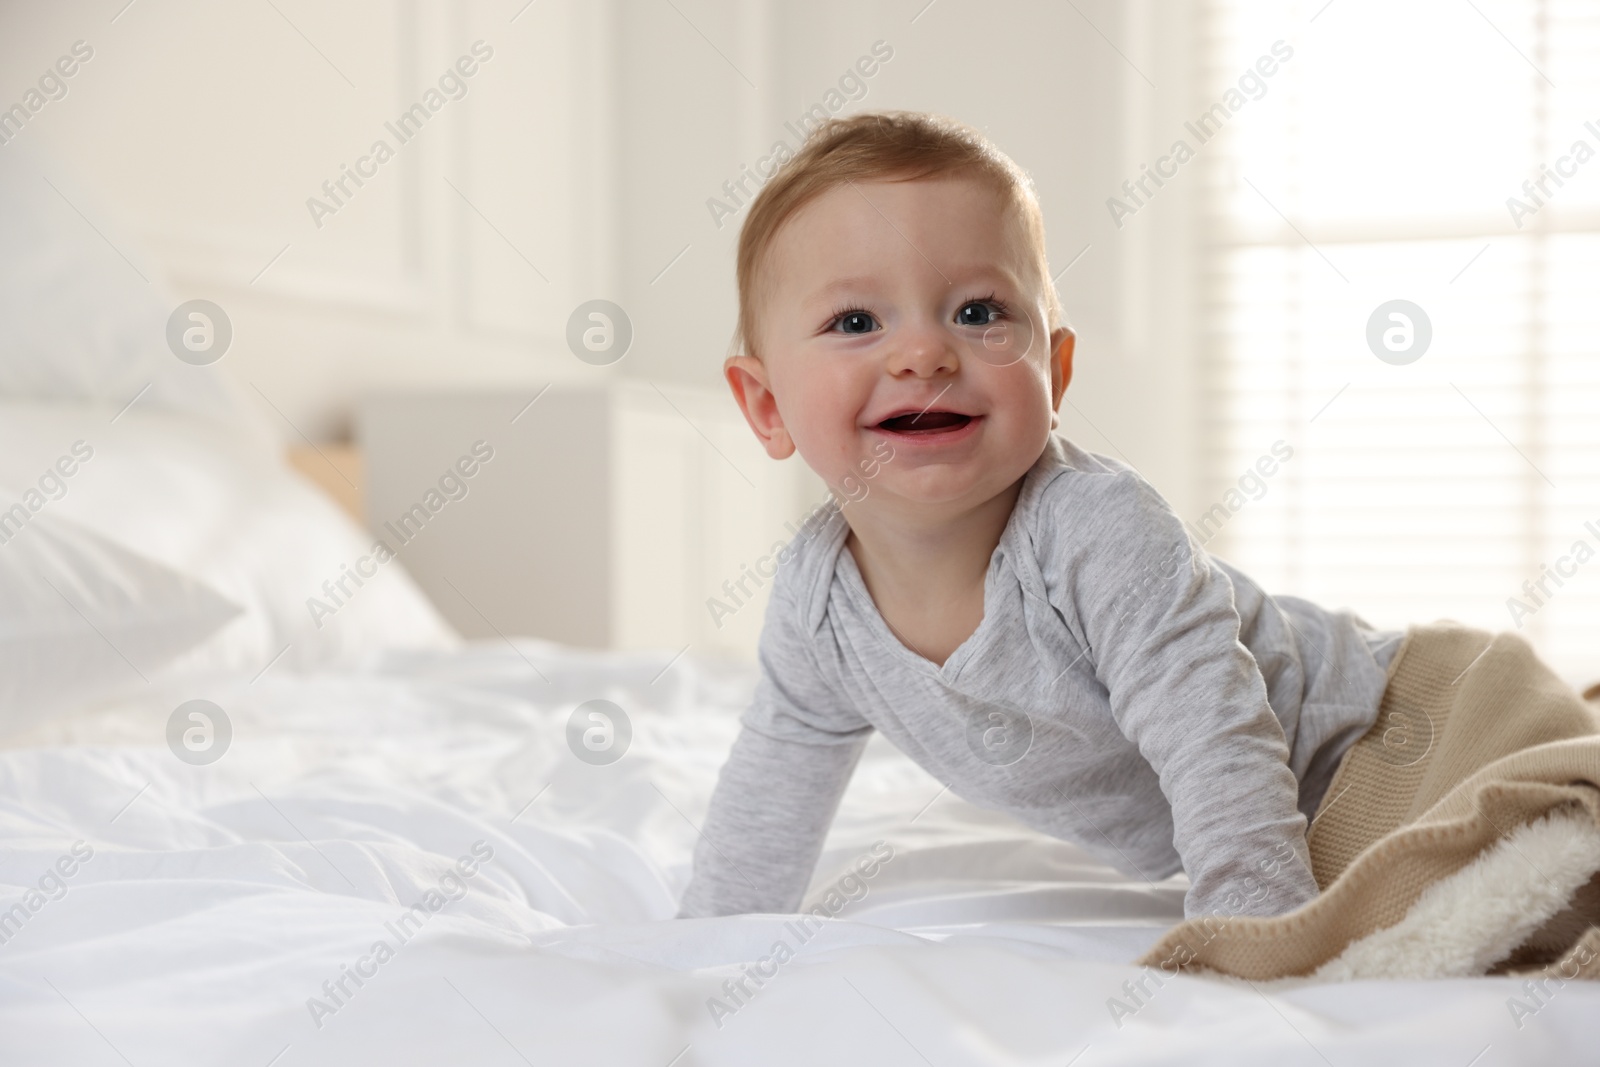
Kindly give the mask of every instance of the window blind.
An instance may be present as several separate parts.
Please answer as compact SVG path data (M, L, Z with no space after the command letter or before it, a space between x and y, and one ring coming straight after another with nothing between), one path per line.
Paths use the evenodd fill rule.
M1246 101L1197 152L1204 204L1200 256L1204 461L1208 548L1244 569L1267 589L1354 610L1374 625L1397 628L1442 618L1523 634L1574 684L1600 681L1600 3L1595 0L1340 0L1299 3L1212 0L1205 8L1196 114L1236 91ZM1369 319L1395 299L1420 307L1432 336L1420 357L1369 344ZM1281 39L1294 51L1268 78L1240 80ZM1291 458L1247 474L1280 441ZM1406 322L1379 316L1395 345L1404 345ZM1408 314L1414 344L1422 317Z

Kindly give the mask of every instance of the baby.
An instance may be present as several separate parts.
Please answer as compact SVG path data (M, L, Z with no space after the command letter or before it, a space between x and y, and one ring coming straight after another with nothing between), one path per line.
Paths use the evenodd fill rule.
M834 121L819 130L754 199L737 250L742 353L728 358L725 375L751 427L774 460L798 453L831 487L868 480L869 488L788 553L775 581L760 645L761 681L715 790L681 915L796 911L853 768L874 728L958 795L1084 847L1115 866L1151 880L1187 871L1186 914L1282 914L1317 896L1304 835L1342 755L1375 723L1389 664L1402 637L1296 598L1268 596L1240 572L1206 554L1157 492L1128 465L1081 449L1054 432L1075 349L1049 278L1041 213L1028 176L973 128L929 115L881 112Z

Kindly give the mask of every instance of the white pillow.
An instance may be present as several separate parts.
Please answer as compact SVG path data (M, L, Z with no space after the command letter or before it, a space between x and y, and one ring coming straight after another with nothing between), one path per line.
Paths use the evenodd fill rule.
M7 145L0 167L0 332L0 397L61 401L97 401L120 407L139 395L139 407L180 411L225 422L265 445L272 440L271 429L226 376L221 363L196 367L179 360L166 345L166 323L180 301L162 290L153 263L126 234L118 232L113 217L59 165L22 140Z
M117 416L114 408L10 403L0 399L0 482L60 496L47 505L52 513L67 517L140 554L197 578L245 609L245 613L180 660L173 670L229 670L257 674L283 652L274 671L356 666L385 648L452 649L460 640L395 559L378 566L360 564L376 540L353 524L324 494L294 473L278 456L264 452L215 423L135 408ZM346 574L359 566L377 572L358 588ZM329 596L324 583L336 588L342 578L347 595ZM334 610L328 614L307 606L312 597Z
M23 731L51 713L97 694L140 683L239 614L241 609L201 583L129 551L53 513L50 499L0 487L0 735Z

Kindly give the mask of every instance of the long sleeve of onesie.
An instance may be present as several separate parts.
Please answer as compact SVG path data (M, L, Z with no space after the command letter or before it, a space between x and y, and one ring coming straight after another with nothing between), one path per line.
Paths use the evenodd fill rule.
M1297 808L1298 782L1289 768L1284 731L1270 704L1259 663L1242 643L1232 583L1192 539L1165 501L1132 471L1074 480L1052 510L1062 523L1056 558L1040 562L1057 577L1053 598L1082 633L1095 673L1107 690L1115 722L1157 774L1172 813L1173 843L1191 880L1185 914L1281 914L1317 896L1305 841L1306 820Z
M864 719L846 709L820 678L808 636L799 633L798 611L778 587L769 606L760 645L761 676L752 707L720 773L694 857L694 873L680 904L680 918L742 913L794 912L800 905L839 802L872 729Z
M1183 869L1191 878L1186 913L1281 914L1316 897L1292 752L1299 746L1302 766L1336 763L1343 747L1373 723L1386 678L1351 618L1299 602L1294 617L1254 587L1236 588L1228 570L1211 558L1152 487L1128 467L1055 439L1030 474L990 563L981 625L940 665L901 644L878 612L845 544L848 527L837 512L819 526L778 574L760 642L761 680L712 799L682 915L794 910L804 894L835 811L871 730L875 729L957 795L1082 846L1131 872L1159 879ZM996 719L1028 723L1028 746L1015 760L999 759L972 740Z

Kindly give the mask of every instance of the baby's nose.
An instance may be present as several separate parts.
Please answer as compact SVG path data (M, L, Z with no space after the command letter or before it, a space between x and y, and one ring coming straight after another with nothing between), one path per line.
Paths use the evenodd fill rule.
M888 349L887 372L894 376L930 377L954 372L959 366L959 354L953 339L948 332L931 323L903 327Z

